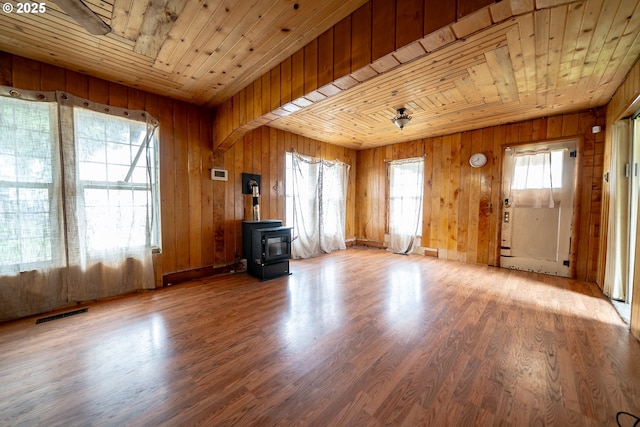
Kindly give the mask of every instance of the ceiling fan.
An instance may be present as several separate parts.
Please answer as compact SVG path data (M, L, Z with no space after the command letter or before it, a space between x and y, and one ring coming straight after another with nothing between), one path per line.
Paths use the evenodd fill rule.
M53 0L56 4L74 20L91 34L96 35L107 35L111 30L109 26L81 0Z

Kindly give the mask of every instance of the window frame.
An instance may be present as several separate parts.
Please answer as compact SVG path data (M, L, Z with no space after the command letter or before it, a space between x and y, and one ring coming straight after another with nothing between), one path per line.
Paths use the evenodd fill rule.
M62 255L64 248L63 235L58 235L62 232L51 213L57 209L61 210L63 206L57 206L54 189L57 185L61 185L62 177L56 173L60 166L60 158L57 131L58 116L57 109L48 108L48 118L49 124L48 133L49 149L50 155L48 159L51 176L50 181L14 181L0 180L0 189L15 190L17 194L16 204L20 204L21 200L19 195L21 190L30 189L47 189L47 221L50 234L44 238L48 240L49 251L48 256L34 261L0 264L0 271L6 270L23 272L54 267L62 264ZM50 104L50 100L33 99L27 98L7 97L3 96L1 102L9 99L13 102L19 102L27 105L34 102ZM10 239L18 241L18 258L22 259L22 248L25 241L20 234L17 239ZM14 161L19 157L19 152L15 150ZM18 216L23 213L18 206L16 213ZM34 110L27 107L30 113ZM15 120L11 123L15 126Z
M127 146L131 149L138 147L139 152L131 160L128 173L125 179L130 179L139 159L146 152L142 148L147 143L150 154L145 171L148 182L142 183L141 182L81 179L79 175L77 179L80 203L78 209L86 210L86 190L91 189L108 191L113 190L126 190L146 192L150 192L150 202L152 211L150 215L152 223L149 232L145 237L149 241L136 247L142 248L148 244L154 252L160 253L162 241L160 217L161 202L159 177L160 171L158 129L157 127L151 131L147 141L143 141L140 145L134 145L131 140L126 144L119 142L104 140L108 144L119 144ZM82 162L78 157L79 145L77 135L75 139L76 151L76 171L80 175L79 169ZM107 156L103 162L87 162L106 166L119 164L110 162ZM130 122L144 123L130 118L116 116L118 120ZM111 116L111 115L97 111L82 109L98 116ZM94 260L99 259L99 257L89 255L89 259ZM74 120L77 118L75 111L79 107L74 107ZM86 241L80 244L85 245Z

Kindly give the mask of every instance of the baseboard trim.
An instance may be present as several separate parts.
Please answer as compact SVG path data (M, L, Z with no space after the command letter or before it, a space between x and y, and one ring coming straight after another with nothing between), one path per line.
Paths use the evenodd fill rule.
M365 239L356 239L356 245L358 246L373 247L371 248L385 249L387 248L384 242Z
M162 277L162 286L167 286L213 276L230 273L235 270L235 262L220 266L215 266L211 265L172 273L164 274Z

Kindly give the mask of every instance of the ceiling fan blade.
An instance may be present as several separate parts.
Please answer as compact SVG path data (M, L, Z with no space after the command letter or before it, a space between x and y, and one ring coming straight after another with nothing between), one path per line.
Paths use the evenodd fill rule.
M97 35L107 35L111 30L111 28L81 0L53 0L57 5L81 26L87 30L90 34Z

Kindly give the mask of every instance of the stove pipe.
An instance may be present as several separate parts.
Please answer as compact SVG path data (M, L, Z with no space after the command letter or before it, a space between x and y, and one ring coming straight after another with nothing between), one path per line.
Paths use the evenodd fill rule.
M248 183L251 185L252 191L253 216L253 221L259 221L260 219L259 193L259 189L258 185L256 181L253 180Z

